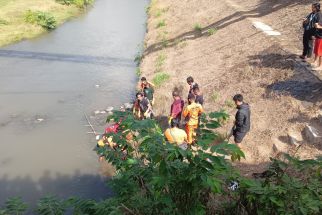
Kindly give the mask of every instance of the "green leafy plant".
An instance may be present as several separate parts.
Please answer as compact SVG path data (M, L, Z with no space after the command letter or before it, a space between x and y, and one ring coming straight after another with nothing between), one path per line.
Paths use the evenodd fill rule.
M216 33L217 31L217 29L215 28L211 28L207 30L208 35L210 36Z
M8 25L10 23L4 19L1 19L0 17L0 25Z
M160 28L166 26L166 23L164 19L162 20L161 20L157 23L156 28Z
M138 77L141 76L142 73L140 68L138 66L136 69L136 74Z
M21 215L25 214L26 211L28 207L27 204L24 203L21 198L17 197L13 197L8 199L5 204L5 208L3 209L0 208L0 215Z
M229 99L225 101L225 106L229 108L233 108L235 106L233 100Z
M54 196L47 196L41 199L40 199L37 205L37 209L36 210L38 214L43 215L63 215L65 212L67 207L64 201L59 199Z
M78 7L84 8L85 7L94 3L95 0L57 0L55 1L61 4L68 5L72 5L72 4L77 6Z
M165 53L160 53L162 54L159 54L155 62L155 73L161 72L164 64L167 57L166 57Z
M28 10L25 15L25 21L32 24L36 24L48 30L52 30L56 28L57 24L55 17L48 12L36 11L34 11Z
M216 102L219 98L220 96L218 92L214 91L213 92L211 96L211 100L214 102Z
M156 87L160 87L163 83L170 79L170 75L166 73L160 72L158 73L154 76L154 77L152 81L155 85Z
M300 160L285 153L283 159L278 160L270 158L272 162L267 170L259 175L260 180L253 180L241 179L241 188L238 193L235 194L237 201L234 209L240 214L270 214L274 215L281 214L294 214L298 215L313 214L319 214L322 209L322 188L321 184L322 174L322 161L321 157L316 160Z
M198 23L197 22L194 26L194 30L200 32L202 31L202 26Z

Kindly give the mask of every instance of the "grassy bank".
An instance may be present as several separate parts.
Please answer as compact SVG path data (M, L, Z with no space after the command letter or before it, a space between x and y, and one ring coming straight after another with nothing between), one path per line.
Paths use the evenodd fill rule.
M78 6L73 4L69 5L65 5L57 2L54 0L0 0L0 47L25 39L33 38L43 33L47 32L47 29L41 26L34 23L28 23L26 20L26 14L30 11L40 11L53 16L58 26L67 20L76 16L82 13L83 9Z

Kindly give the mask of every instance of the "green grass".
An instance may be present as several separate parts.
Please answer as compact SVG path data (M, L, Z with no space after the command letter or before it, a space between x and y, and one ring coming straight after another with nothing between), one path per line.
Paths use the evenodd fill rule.
M155 85L156 87L160 87L163 84L168 80L170 79L170 75L162 72L158 73L154 76L154 77L152 81Z
M202 26L198 23L197 22L194 26L194 30L197 31L201 32L202 30Z
M210 36L216 33L217 31L217 29L215 28L211 28L207 30L208 35Z
M225 101L225 106L229 108L233 108L235 105L233 101L234 100L229 99Z
M54 16L50 13L49 12L35 11L28 10L25 15L25 20L27 23L36 24L48 30L51 30L56 28L57 24L57 22Z
M161 20L157 23L156 28L159 28L167 26L166 25L166 23L164 19L162 20Z
M45 13L50 13L54 17L57 22L57 25L61 24L66 21L81 14L83 10L74 5L69 6L60 4L53 0L0 0L0 24L1 28L0 33L0 47L19 41L23 39L27 39L35 37L43 33L47 32L47 29L35 24L25 22L25 15L28 10L35 11L41 11Z
M136 74L139 78L140 77L142 73L139 67L137 68L136 69Z
M211 100L214 102L216 102L219 98L220 97L218 92L214 91L213 92L211 96Z
M162 68L164 64L167 57L166 56L164 53L160 53L155 62L155 69L156 67L155 73L161 72L162 70Z

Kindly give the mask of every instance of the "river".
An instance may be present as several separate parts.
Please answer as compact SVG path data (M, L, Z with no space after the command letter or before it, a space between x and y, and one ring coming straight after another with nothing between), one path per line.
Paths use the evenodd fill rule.
M73 196L98 199L110 196L111 192L105 184L107 179L100 174L101 170L96 154L93 150L95 143L94 135L86 133L91 129L86 124L84 113L88 115L97 130L102 132L104 113L94 117L94 110L103 110L110 106L118 107L132 98L137 79L133 60L144 38L146 17L145 10L149 0L96 0L95 5L82 16L66 23L52 32L31 40L25 41L9 46L0 49L0 207L9 196L20 196L29 203L34 204L36 200L45 195L52 194L62 198ZM112 174L105 169L105 174Z

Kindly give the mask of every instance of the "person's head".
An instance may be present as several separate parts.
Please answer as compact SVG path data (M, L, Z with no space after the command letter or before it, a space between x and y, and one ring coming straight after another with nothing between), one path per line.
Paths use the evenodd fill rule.
M190 75L187 79L187 82L190 86L194 81L194 80Z
M170 123L171 124L171 128L177 127L178 129L179 125L179 120L175 119L172 119Z
M141 80L141 81L143 84L147 84L147 80L146 77L142 77Z
M136 95L136 98L140 101L142 101L144 97L144 94L142 92L138 92Z
M200 94L200 90L198 86L194 86L193 89L194 96L195 95L199 95Z
M175 100L180 99L179 93L177 91L173 91L172 95Z
M240 94L236 94L233 98L234 101L237 107L243 104L243 96Z
M188 96L188 100L190 103L195 102L196 97L195 96L194 94L190 93Z
M320 3L316 3L312 4L312 12L315 13L320 11Z

